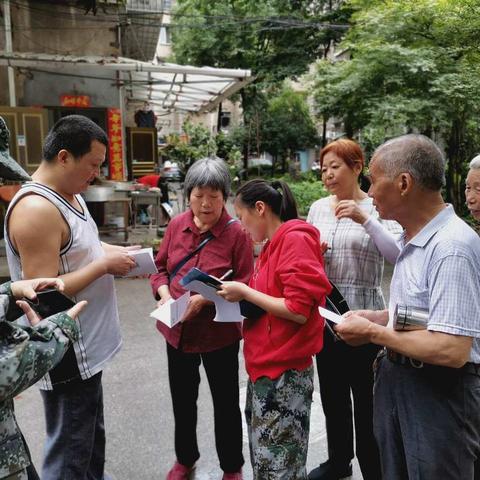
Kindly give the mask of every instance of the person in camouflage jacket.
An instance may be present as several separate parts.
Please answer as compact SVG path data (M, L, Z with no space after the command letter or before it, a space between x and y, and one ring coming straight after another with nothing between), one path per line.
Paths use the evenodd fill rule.
M13 398L21 392L39 380L43 375L60 361L70 344L78 339L78 326L74 319L87 302L81 302L67 312L58 313L41 321L25 301L18 302L20 310L16 308L15 298L35 298L35 290L41 290L48 287L56 287L62 290L62 282L58 279L36 279L4 284L0 286L0 479L23 480L28 478L27 469L30 464L30 456L14 415ZM21 310L25 312L31 326L22 326L12 321L21 314ZM33 465L29 470L30 478L37 478Z

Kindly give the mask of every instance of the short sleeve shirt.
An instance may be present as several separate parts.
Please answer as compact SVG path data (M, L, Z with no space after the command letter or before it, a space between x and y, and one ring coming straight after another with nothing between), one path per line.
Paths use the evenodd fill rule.
M396 304L425 309L429 311L428 330L457 335L472 337L473 341L470 357L471 362L480 363L480 238L470 227L455 214L453 207L449 205L434 217L414 238L406 243L404 237L400 240L401 250L396 263L390 289L389 315L391 324Z

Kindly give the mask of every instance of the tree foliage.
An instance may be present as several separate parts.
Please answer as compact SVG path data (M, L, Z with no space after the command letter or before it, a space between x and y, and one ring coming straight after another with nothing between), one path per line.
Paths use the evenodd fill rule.
M310 113L305 97L302 93L296 92L291 87L284 87L282 91L277 95L273 96L268 102L261 127L262 150L267 151L275 157L280 157L283 161L283 166L282 171L286 170L286 159L290 157L293 152L315 146L318 140L316 128Z
M273 94L261 96L262 102L257 104L255 115L248 124L233 128L228 135L219 132L216 138L218 149L217 154L231 163L235 163L238 159L239 152L246 148L249 155L258 157L265 151L271 154L274 158L274 163L277 158L282 160L282 166L281 171L285 174L287 161L295 151L313 147L318 141L316 127L305 98L305 94L294 91L290 86L284 86L281 90Z
M255 78L253 83L241 91L245 143L243 148L245 167L249 152L259 149L260 119L264 113L269 96L281 87L285 78L293 79L305 73L310 65L316 58L324 56L331 44L342 36L345 30L336 25L347 25L351 10L342 7L343 0L271 0L267 1L249 0L178 0L174 15L173 43L174 61L199 66L250 69Z
M176 162L185 173L196 160L203 158L215 156L217 148L215 140L211 135L208 129L202 125L195 125L188 121L183 124L184 136L174 134L167 136L167 146L164 151L169 160Z
M479 0L350 0L348 5L357 10L353 17L353 25L342 45L349 53L349 59L336 62L324 61L318 63L314 89L318 112L325 117L343 118L347 135L351 135L358 130L362 130L362 138L368 149L395 135L415 131L422 132L443 144L448 160L447 183L447 198L458 208L462 205L461 180L465 163L474 153L480 139L479 119L480 111L480 58L479 47L480 35Z
M340 8L343 2L336 0L272 0L268 1L248 0L178 0L174 15L173 45L174 59L179 62L200 66L251 69L258 82L276 83L303 74L313 60L323 55L324 50L332 40L338 40L343 31L328 27L328 23L343 24L348 21L349 11ZM327 24L327 28L319 27L320 23Z

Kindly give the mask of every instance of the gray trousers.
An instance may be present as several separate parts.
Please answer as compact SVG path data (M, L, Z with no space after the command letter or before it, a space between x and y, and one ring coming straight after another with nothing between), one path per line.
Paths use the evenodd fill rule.
M47 433L44 461L41 478L45 480L104 480L105 446L105 435L103 411L102 371L87 380L77 379L64 384L55 385L53 391L41 391L42 398L44 403Z
M429 367L420 369L393 363L383 356L376 364L374 395L374 431L380 450L383 478L387 480L474 480L474 464L480 452L480 377L476 374L443 367Z

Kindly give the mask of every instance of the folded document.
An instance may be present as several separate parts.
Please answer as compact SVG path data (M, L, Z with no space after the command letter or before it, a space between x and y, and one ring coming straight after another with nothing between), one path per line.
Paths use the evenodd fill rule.
M136 267L135 265L126 276L128 277L133 276L137 276L156 273L158 272L154 259L153 255L153 251L151 247L137 250L133 250L128 252L131 257L133 258L136 263Z
M243 321L238 302L229 302L216 294L216 291L219 290L222 282L218 279L194 267L180 280L180 284L187 290L195 292L214 303L216 311L214 321L219 322L239 322Z
M166 325L171 328L181 321L184 315L187 308L190 295L190 292L187 292L176 300L174 300L171 298L166 302L162 305L150 313L150 317L154 318L160 321Z
M222 281L215 277L206 273L195 267L194 267L180 280L180 284L185 288L196 292L207 298L215 303L217 310L217 315L214 321L227 321L234 322L241 321L245 318L257 318L266 313L262 308L246 300L242 300L239 302L228 302L222 298L216 295L215 291L220 289ZM233 319L228 319L231 313Z

